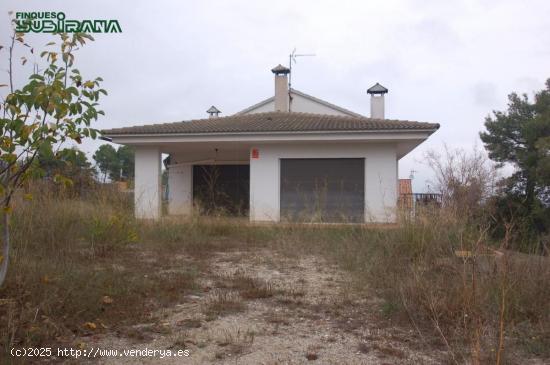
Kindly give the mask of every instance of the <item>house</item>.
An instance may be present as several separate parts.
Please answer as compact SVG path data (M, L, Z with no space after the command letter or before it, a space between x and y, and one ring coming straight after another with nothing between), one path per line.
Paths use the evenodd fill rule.
M279 65L273 69L275 89L273 96L230 116L220 117L220 111L213 106L208 111L209 117L204 119L118 128L103 131L103 135L114 142L135 147L135 213L138 218L158 219L161 214L161 154L170 154L167 162L169 191L168 214L184 215L191 213L198 200L219 202L231 212L248 214L250 221L257 222L265 221L298 220L332 222L391 222L395 221L398 196L398 162L439 128L439 124L384 119L384 97L388 90L378 83L366 91L371 97L371 116L367 117L293 89L288 86L289 68Z

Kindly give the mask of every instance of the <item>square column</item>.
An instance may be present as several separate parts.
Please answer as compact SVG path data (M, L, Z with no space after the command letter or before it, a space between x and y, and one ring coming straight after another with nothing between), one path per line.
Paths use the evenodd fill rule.
M279 157L275 146L270 149L263 145L259 145L250 149L250 198L249 219L253 222L277 222L280 220L279 199L279 185L280 181L279 172Z
M161 216L161 155L159 147L152 147L136 146L135 151L135 186L134 191L135 213L136 218L143 219L159 219Z
M192 165L188 165L175 165L169 166L168 173L168 183L169 193L168 212L172 215L191 215L193 202L192 201L193 197L192 190Z

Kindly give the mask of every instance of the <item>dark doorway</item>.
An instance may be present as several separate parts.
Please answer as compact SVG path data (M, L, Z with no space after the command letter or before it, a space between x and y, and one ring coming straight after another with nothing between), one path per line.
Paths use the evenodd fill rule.
M364 159L351 159L281 159L280 212L283 219L292 220L330 222L364 222Z
M240 216L248 216L249 206L250 176L250 169L249 165L193 165L193 195L195 204L200 208L201 213L206 214L224 214Z

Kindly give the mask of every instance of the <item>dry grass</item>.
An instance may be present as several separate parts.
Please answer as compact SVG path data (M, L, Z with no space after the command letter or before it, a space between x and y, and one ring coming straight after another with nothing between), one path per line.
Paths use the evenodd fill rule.
M202 307L202 312L204 313L208 320L212 320L219 316L237 313L245 310L246 306L238 294L232 291L216 289L206 300Z
M382 345L375 343L372 345L372 349L379 352L379 353L389 357L398 358L400 359L405 358L405 354L402 350L392 347L388 345Z
M225 329L218 333L216 343L220 349L215 354L215 359L224 359L228 357L233 357L236 361L238 357L243 356L252 345L255 338L255 333L249 329L245 330L238 328L233 329Z
M291 323L289 321L289 317L288 313L282 312L276 312L272 310L271 310L267 312L266 312L263 317L266 322L277 326L284 325L282 326L287 326Z
M58 191L51 191L44 187L34 187L32 201L17 200L12 226L14 248L11 257L11 264L6 284L0 290L0 345L5 352L12 346L37 346L49 343L68 343L76 336L90 332L97 333L149 318L154 310L177 302L186 294L195 291L198 271L198 261L189 262L187 267L175 266L173 247L168 244L151 244L145 228L138 226L133 218L128 198L113 191L98 189L77 200ZM159 265L166 270L160 272Z
M127 196L99 189L77 199L37 188L32 201L17 200L13 225L13 241L12 264L6 285L0 289L0 343L4 351L15 345L36 346L54 341L58 343L69 342L80 334L111 330L151 319L154 311L184 300L185 295L196 292L198 275L208 270L213 253L234 250L244 251L265 247L295 258L305 254L322 255L349 272L356 280L350 291L383 298L380 317L411 329L431 347L434 343L445 349L451 362L495 362L496 351L513 363L514 356L550 359L550 266L548 258L507 253L498 259L486 255L485 245L501 245L487 239L476 225L467 223L451 211L426 212L413 222L407 221L398 227L328 226L247 226L230 219L193 217L189 220L165 219L158 222L139 223L134 220ZM297 284L291 288L274 288L272 284L240 270L232 274L218 277L215 290L211 291L200 310L209 319L246 310L246 300L271 299L293 311L304 306L304 293ZM279 315L268 314L265 320L276 325L286 325ZM464 259L454 256L454 250L472 251L472 257ZM343 302L332 309L345 313L350 305ZM83 325L87 322L96 324L94 331ZM223 349L222 356L240 351Z
M327 257L352 273L356 280L356 290L366 290L385 299L381 307L382 315L403 326L409 326L431 346L434 339L450 354L449 361L463 362L472 359L482 362L494 362L501 338L503 342L503 351L511 359L518 356L550 357L550 264L549 258L507 252L504 256L487 255L486 245L500 246L501 242L490 242L479 227L467 223L451 211L438 210L425 212L413 222L409 221L394 229L384 229L357 227L328 227L324 229L313 227L293 228L279 232L278 238L281 245L289 255L315 252ZM455 256L455 250L465 250L472 252L472 257L464 259ZM505 312L501 311L504 300Z
M227 288L238 291L242 298L247 300L258 299L263 299L272 297L274 294L274 290L270 282L253 277L242 270L237 270L232 274L220 275L217 279L217 286L221 288Z

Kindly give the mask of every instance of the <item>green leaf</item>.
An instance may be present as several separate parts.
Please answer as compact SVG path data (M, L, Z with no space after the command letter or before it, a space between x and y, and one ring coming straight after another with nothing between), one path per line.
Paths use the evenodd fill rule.
M44 81L44 77L42 75L36 74L32 74L29 78L29 79L34 80L39 80Z

